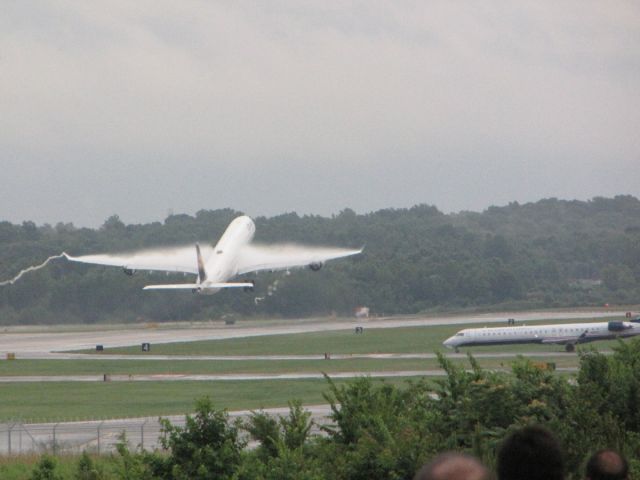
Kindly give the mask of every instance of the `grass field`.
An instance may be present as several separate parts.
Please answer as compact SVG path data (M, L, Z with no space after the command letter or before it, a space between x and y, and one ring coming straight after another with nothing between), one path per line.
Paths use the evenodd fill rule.
M321 393L328 390L326 380L272 380L268 381L180 382L113 382L95 383L73 382L8 384L2 385L2 401L0 405L0 422L17 421L28 423L48 421L63 421L169 415L189 413L194 409L195 399L208 396L212 399L216 408L226 408L230 410L253 409L286 406L288 400L299 399L305 404L318 404L325 403ZM394 377L387 382L403 384L404 380ZM342 379L335 382L342 383Z
M355 372L413 370L425 370L438 368L437 359L378 359L354 358L350 359L316 360L275 360L271 361L255 360L230 361L192 360L93 360L84 361L64 360L20 360L0 362L0 376L95 375L109 374L114 375L194 374L274 374L278 373ZM576 355L559 354L558 356L546 357L542 360L555 363L559 367L577 366L578 362ZM507 366L515 359L509 358L480 358L479 363L486 368L495 368ZM451 359L455 363L467 365L468 360L464 359Z
M29 454L31 455L5 456L0 457L0 479L5 480L28 480L32 478L32 473L41 457L39 454ZM56 466L56 473L65 479L73 478L77 468L78 455L57 455L55 460ZM101 465L102 469L115 475L116 469L115 463L112 457L96 458L97 462Z

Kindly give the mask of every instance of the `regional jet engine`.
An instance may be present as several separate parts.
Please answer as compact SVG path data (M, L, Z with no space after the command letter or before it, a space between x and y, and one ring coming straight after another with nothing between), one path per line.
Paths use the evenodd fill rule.
M616 332L631 328L633 326L632 325L626 322L620 321L612 321L608 322L608 330L612 332Z

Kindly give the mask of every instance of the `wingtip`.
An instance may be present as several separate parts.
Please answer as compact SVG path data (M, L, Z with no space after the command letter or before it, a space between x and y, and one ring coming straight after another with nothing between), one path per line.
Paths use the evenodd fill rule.
M81 259L82 256L72 256L65 252L64 252L60 255L68 261L75 262L79 262L83 263L83 261Z

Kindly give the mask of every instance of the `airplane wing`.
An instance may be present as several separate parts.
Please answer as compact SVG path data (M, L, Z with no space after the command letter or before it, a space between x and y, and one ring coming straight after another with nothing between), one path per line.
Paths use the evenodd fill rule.
M112 266L116 266L130 270L137 270L177 272L198 274L198 265L195 245L172 247L124 253L88 255L74 257L65 253L64 255L69 261L92 264ZM203 257L206 258L214 251L212 247L206 246L201 248Z
M361 253L363 249L347 249L327 247L315 247L290 244L270 245L248 244L239 251L237 263L238 274L264 270L281 270L312 265L321 266L324 262Z
M580 334L574 335L559 336L551 337L545 337L540 343L547 344L559 344L561 345L569 343L580 343L584 341L587 337L587 331L585 331Z
M574 336L570 337L546 337L539 343L546 344L560 344L560 345L572 342L577 342L578 340L578 336Z

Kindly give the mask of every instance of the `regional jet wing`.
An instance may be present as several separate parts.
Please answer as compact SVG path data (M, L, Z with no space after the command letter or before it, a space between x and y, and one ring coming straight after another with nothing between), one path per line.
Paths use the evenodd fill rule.
M146 270L189 273L198 274L198 267L196 249L193 245L180 247L171 247L125 253L88 255L74 257L67 254L64 255L69 260L75 262L121 267L127 270ZM202 247L202 251L203 257L207 258L214 250L210 247Z
M242 247L238 254L237 261L238 274L264 270L283 270L291 268L310 266L321 266L324 262L361 253L362 249L355 250L326 247L313 247L289 244L275 245L267 245L249 244Z
M559 345L570 343L579 343L583 342L587 335L587 329L581 333L576 335L554 336L545 337L541 342L543 344L561 344Z

